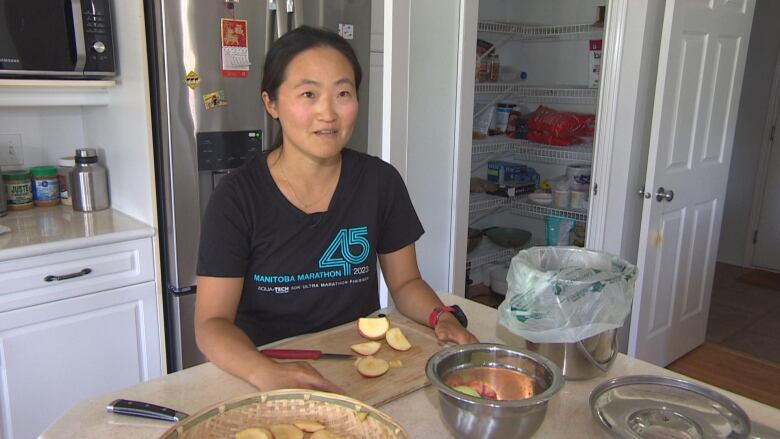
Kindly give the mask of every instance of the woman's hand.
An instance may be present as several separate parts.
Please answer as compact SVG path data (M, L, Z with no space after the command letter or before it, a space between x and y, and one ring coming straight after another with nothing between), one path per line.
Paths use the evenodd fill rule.
M434 330L436 336L439 341L448 342L454 342L460 345L475 343L479 343L478 339L461 325L459 321L450 313L442 313Z
M249 381L261 391L290 388L299 388L319 390L334 393L343 394L345 391L335 384L325 378L313 367L309 363L301 361L302 362L294 362L276 363L273 367L265 368L252 376Z

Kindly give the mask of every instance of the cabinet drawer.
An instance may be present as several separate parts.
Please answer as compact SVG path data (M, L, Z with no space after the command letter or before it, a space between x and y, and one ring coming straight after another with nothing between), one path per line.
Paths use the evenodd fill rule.
M37 304L48 302L153 280L154 276L153 253L151 239L139 239L137 240L55 253L48 255L0 262L0 312Z

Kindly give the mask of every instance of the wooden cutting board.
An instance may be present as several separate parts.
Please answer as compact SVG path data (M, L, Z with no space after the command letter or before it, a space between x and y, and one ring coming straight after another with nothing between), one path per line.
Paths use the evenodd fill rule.
M416 323L397 313L387 315L392 327L399 327L412 345L410 350L402 352L392 349L383 338L382 347L374 356L388 361L399 360L403 363L401 367L392 367L383 376L372 378L364 377L358 373L354 360L315 360L309 361L322 375L345 390L346 395L373 406L378 406L429 385L424 369L430 356L444 347L436 338L432 329ZM355 321L317 333L309 334L272 346L280 348L315 349L331 353L356 354L349 348L353 344L369 341L359 335Z

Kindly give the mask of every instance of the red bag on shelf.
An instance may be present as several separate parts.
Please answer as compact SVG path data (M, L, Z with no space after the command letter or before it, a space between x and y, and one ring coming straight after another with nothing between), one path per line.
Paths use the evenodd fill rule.
M540 105L537 109L531 116L528 123L530 130L538 131L544 133L548 133L556 138L563 139L568 139L574 136L592 136L594 131L593 126L595 119L595 115L591 114L584 114L569 112L560 112L545 106Z
M537 143L558 146L569 146L581 143L581 139L573 136L565 137L557 137L552 135L552 134L537 130L529 130L527 136L527 140Z

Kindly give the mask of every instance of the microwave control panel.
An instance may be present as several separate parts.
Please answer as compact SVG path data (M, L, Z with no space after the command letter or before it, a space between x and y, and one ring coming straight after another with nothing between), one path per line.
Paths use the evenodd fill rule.
M85 76L98 75L103 76L108 72L115 72L115 59L109 1L105 0L89 0L82 2L82 14L86 54Z

